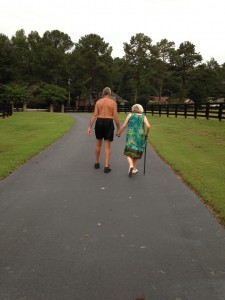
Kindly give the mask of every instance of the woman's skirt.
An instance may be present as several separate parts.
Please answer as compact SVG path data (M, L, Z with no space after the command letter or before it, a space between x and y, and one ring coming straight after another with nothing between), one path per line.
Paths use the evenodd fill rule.
M132 158L137 159L141 159L142 155L143 155L144 149L142 150L138 149L140 150L138 150L130 148L127 146L125 146L124 152L124 156L125 155Z

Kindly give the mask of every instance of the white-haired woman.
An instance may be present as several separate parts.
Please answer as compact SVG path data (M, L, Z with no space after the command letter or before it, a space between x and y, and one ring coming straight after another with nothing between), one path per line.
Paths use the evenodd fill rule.
M129 166L128 174L130 177L134 174L138 172L137 167L138 160L141 159L143 153L150 129L150 125L146 116L142 113L144 112L143 108L140 104L136 104L132 106L132 113L128 114L128 115L119 131L118 135L119 137L124 129L128 126L126 137L126 142L124 151L124 155L126 155Z

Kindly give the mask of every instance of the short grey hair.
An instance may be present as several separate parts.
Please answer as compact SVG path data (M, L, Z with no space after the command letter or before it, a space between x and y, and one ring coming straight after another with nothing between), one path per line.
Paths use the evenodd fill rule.
M143 107L141 106L143 105L138 104L134 104L136 105L133 105L131 109L133 111L131 112L138 113L143 113L144 111Z
M103 96L107 95L111 96L111 89L109 87L105 87L103 90Z

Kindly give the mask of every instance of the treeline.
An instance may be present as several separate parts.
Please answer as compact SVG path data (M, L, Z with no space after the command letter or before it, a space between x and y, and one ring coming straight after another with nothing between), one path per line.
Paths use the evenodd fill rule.
M175 49L175 43L164 39L153 45L151 38L141 33L132 36L129 43L124 43L124 57L112 58L112 52L113 48L97 34L89 34L80 38L75 44L68 35L57 30L47 31L41 37L38 32L33 31L26 36L22 28L10 39L5 34L0 34L0 99L15 102L58 103L72 99L89 99L91 104L98 97L105 86L110 86L115 93L132 103L137 102L144 103L154 96L160 100L164 95L170 97L170 102L183 102L187 97L198 103L205 102L209 99L225 98L225 63L220 66L214 58L206 63L202 63L203 59L200 53L196 52L195 45L187 41L180 44L179 48Z

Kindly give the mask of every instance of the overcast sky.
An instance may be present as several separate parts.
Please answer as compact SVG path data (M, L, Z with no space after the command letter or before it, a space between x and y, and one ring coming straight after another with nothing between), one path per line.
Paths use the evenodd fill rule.
M195 50L201 54L204 62L209 61L212 57L220 64L225 63L225 21L223 4L224 0L145 0L115 0L111 1L105 0L26 0L0 0L0 32L11 38L17 30L24 29L27 36L31 31L36 31L42 36L45 31L58 30L63 32L69 35L72 41L76 43L83 36L92 33L97 34L103 38L113 49L113 57L124 55L123 48L123 42L130 42L130 38L138 33L142 33L151 38L153 45L165 38L169 41L175 42L176 49L183 41L188 41L195 45Z

